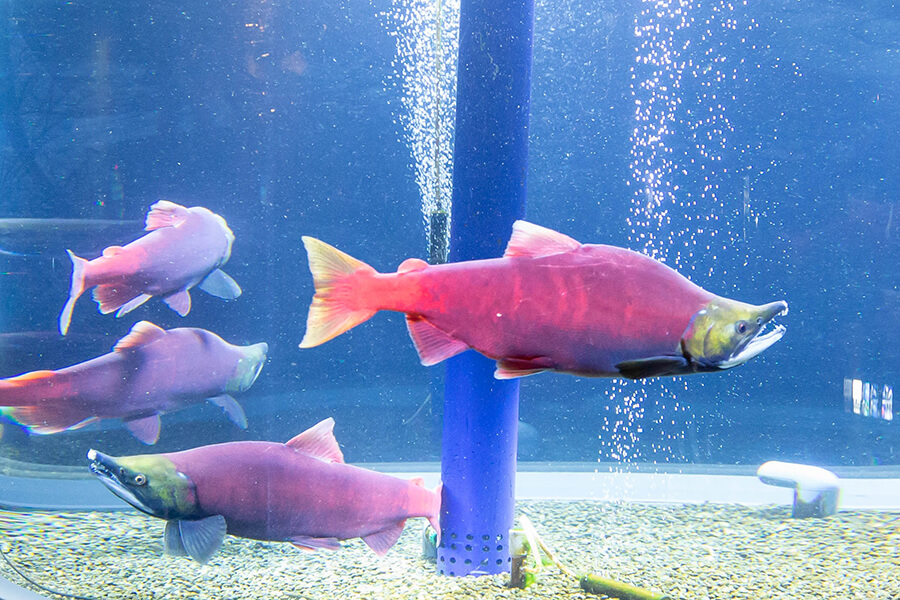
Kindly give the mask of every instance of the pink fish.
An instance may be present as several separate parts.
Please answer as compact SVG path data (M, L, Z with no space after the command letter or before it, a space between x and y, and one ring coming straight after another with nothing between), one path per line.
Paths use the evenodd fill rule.
M439 531L440 492L425 489L420 479L406 480L345 464L333 432L334 420L329 418L283 444L267 442L232 442L195 448L175 453L113 457L91 450L88 454L91 470L112 492L142 512L166 520L164 543L167 554L188 556L205 564L224 542L225 534L266 541L287 541L303 549L338 549L340 540L360 538L379 555L383 555L396 543L408 518L425 517Z
M109 418L121 419L132 434L146 444L155 444L159 435L161 414L178 410L207 399L223 408L230 419L242 428L246 428L246 418L241 406L228 394L247 390L257 378L265 362L268 346L264 343L238 347L203 329L179 328L166 331L151 323L144 321L136 324L128 335L119 341L112 352L76 365L53 371L36 371L0 381L0 403L3 413L36 434L49 434L79 428L98 419Z
M518 220L503 258L431 266L419 259L407 259L396 273L383 274L315 238L303 237L316 290L307 321L307 330L300 347L314 347L371 318L379 309L405 312L409 331L423 364L429 366L471 348L497 361L496 378L504 379L550 371L592 376L640 378L723 370L742 364L778 341L786 330L780 325L764 333L771 320L788 309L782 300L757 307L711 294L656 260L626 249L601 245L586 245L560 233Z
M93 296L103 314L114 312L119 317L135 309L154 296L160 297L181 316L187 315L191 308L190 289L195 286L215 296L230 300L239 297L242 291L235 281L219 269L230 257L234 235L222 217L203 207L186 208L163 199L154 204L147 216L145 228L149 233L124 246L112 246L105 249L100 257L89 261L68 252L74 265L69 298L59 317L60 332L65 335L69 327L75 303L86 289L94 288Z

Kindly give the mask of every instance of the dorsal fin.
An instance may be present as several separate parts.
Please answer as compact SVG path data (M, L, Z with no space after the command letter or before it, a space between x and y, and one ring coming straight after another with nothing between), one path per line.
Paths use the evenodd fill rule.
M151 206L150 212L147 214L145 230L150 231L164 227L177 227L186 219L189 213L189 209L175 203L164 200L160 200Z
M407 272L424 270L429 266L428 263L423 260L416 258L410 258L405 260L404 260L398 268L398 273L403 273Z
M535 258L568 252L578 249L581 245L578 241L556 231L521 220L517 220L513 226L513 232L503 257L516 257L525 256Z
M142 321L135 324L127 335L118 341L113 350L119 352L132 348L147 344L161 338L166 332L161 328L147 321Z
M329 417L286 442L287 446L324 461L343 463L343 455L333 434L334 419Z
M103 249L102 256L105 258L109 258L117 255L123 253L123 247L119 246L111 246Z

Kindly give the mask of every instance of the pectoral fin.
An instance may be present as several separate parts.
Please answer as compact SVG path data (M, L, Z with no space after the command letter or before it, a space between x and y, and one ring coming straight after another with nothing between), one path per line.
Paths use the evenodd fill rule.
M241 295L242 291L239 285L229 276L220 269L216 269L207 275L205 279L200 283L198 287L205 292L211 295L228 300L232 300L237 298Z
M164 537L165 552L171 555L180 556L187 555L200 564L206 564L221 546L224 541L227 529L225 518L219 514L202 519L196 520L189 520L167 521Z
M248 425L246 416L241 406L234 398L226 394L207 399L212 403L222 408L230 420L241 429L246 429Z
M152 296L148 294L141 294L120 307L116 313L117 318L121 317L139 307L148 301Z
M688 360L683 357L677 356L658 356L647 358L621 362L615 366L624 377L632 379L640 379L652 377L667 376L691 373Z
M178 525L178 521L167 521L164 532L164 551L166 555L173 556L188 556L187 552L182 541Z
M118 311L117 316L119 317L133 310L141 305L151 298L151 295L143 294L137 289L124 284L102 284L93 289L93 297L99 306L99 311L103 314L107 314Z
M125 427L140 441L148 445L153 445L158 441L160 430L160 417L157 413L150 416L141 418L128 420L124 421Z

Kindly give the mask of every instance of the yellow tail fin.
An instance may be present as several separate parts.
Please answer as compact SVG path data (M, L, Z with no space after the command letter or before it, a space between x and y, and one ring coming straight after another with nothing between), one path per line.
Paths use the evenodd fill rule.
M306 332L300 344L300 348L309 348L322 344L372 317L377 310L357 306L357 295L353 293L353 277L360 270L375 273L374 269L368 265L315 238L304 236L302 239L307 251L310 270L313 276L315 293L308 315Z

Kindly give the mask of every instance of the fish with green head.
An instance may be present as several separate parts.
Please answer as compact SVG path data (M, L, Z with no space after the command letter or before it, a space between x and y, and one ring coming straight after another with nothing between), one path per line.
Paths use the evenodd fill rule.
M227 534L264 541L287 541L302 549L338 549L339 541L359 537L380 556L396 543L408 518L425 517L439 531L440 490L426 490L421 479L406 480L345 464L333 432L334 422L330 417L285 443L247 441L210 445L173 453L119 457L108 456L93 449L87 454L91 471L115 494L145 514L166 520L164 543L166 554L187 556L204 564L216 553Z
M609 245L583 244L563 234L525 221L516 221L504 257L434 265L415 258L403 261L396 273L379 273L372 267L316 239L304 237L316 291L308 315L302 348L314 347L367 320L382 309L406 313L407 326L423 365L430 366L471 348L497 361L496 378L507 379L549 371L596 377L649 378L726 370L744 363L777 342L786 331L772 319L788 310L784 300L756 306L718 296L704 289L661 262L637 252Z
M178 328L166 330L143 320L116 344L112 352L62 369L36 371L0 380L0 405L3 413L36 434L50 434L82 427L100 418L120 418L132 434L146 444L154 444L159 436L161 415L207 400L221 407L237 426L247 428L246 418L242 408L230 394L246 391L255 381L265 364L268 347L266 342L243 346L230 344L212 332L197 328Z
M753 358L781 339L786 330L784 326L773 323L774 317L787 314L788 308L785 302L779 301L760 306L755 306L721 297L717 297L695 314L682 338L683 356L695 372L729 369L742 364Z

